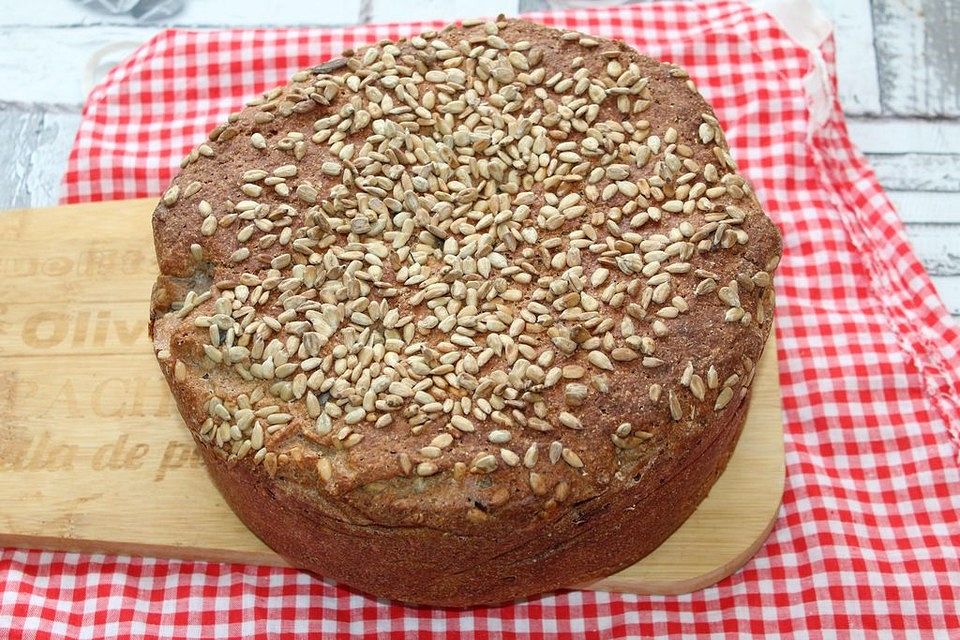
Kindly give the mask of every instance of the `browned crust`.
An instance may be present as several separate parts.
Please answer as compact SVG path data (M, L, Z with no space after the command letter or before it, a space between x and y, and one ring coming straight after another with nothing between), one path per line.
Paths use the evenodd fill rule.
M700 373L712 364L724 378L735 372L747 383L764 344L772 322L772 294L765 320L747 326L723 321L724 304L714 295L698 297L690 312L670 321L670 335L659 341L657 354L666 364L653 372L631 362L608 374L610 393L592 395L580 414L585 429L562 434L563 444L579 450L586 472L561 463L551 466L547 498L531 495L524 466L454 480L448 472L454 460L467 461L492 447L482 438L492 427L478 422L478 434L463 436L440 474L428 479L405 478L391 452L424 446L435 433L417 439L395 430L368 432L364 447L338 452L337 478L327 484L319 480L316 463L325 451L303 437L286 434L271 468L238 459L198 437L210 396L229 397L253 388L231 372L204 362L203 333L192 325L193 316L212 313L209 301L181 321L173 310L190 290L220 292L214 283L263 267L252 259L236 266L227 259L240 246L231 233L201 237L195 208L200 195L169 207L161 203L154 214L154 235L161 272L153 293L150 328L163 370L182 414L227 501L254 532L293 563L365 591L410 602L454 606L488 603L586 582L628 566L654 549L693 512L725 465L745 420L747 400L739 394L721 411L713 411L716 389L702 402L683 395L685 419L673 421L666 397L694 353ZM695 139L701 113L713 112L672 67L640 55L622 43L602 40L599 49L572 51L552 29L512 19L501 24L505 39L527 39L547 48L543 66L564 70L573 55L584 54L591 69L603 68L591 55L614 47L657 83L657 100L644 115L658 134L673 126L684 140ZM236 177L253 161L247 140L251 132L310 131L311 123L325 112L289 116L284 124L255 125L256 108L247 108L233 124L240 134L214 143L218 158L189 164L174 182L182 187L200 180L207 200L240 199ZM781 237L752 194L736 204L749 214L742 226L752 239L742 249L702 255L697 265L717 273L721 284L743 274L776 269ZM624 419L655 435L627 457L611 446L610 432ZM307 155L300 164L322 192L333 184L319 173L323 153ZM518 453L530 442L539 442L542 450L561 434L518 433ZM770 289L740 292L744 308L755 308ZM255 162L274 167L293 160L273 151ZM439 36L453 42L480 29L458 27ZM646 388L653 382L664 383L663 400L651 403ZM693 157L702 163L713 159L710 146L696 144ZM563 406L562 384L546 396L550 407ZM559 501L550 498L560 483L568 483L569 495ZM294 406L291 426L299 428L309 419ZM692 298L692 282L680 282L675 293ZM202 246L204 263L189 257L192 244ZM174 379L175 362L186 364L186 379ZM644 234L669 229L671 223L645 226ZM611 314L619 322L623 311Z
M592 500L579 504L552 522L538 522L511 537L461 536L428 528L357 525L325 518L316 514L315 496L296 485L275 482L243 465L228 465L209 448L198 442L212 479L238 517L269 546L294 565L341 582L363 592L417 604L448 607L486 605L587 583L610 575L639 561L666 540L693 512L723 472L739 438L747 415L749 395L713 441L695 441L673 464L655 467L636 492L621 492L611 500ZM673 467L680 470L673 476L667 475Z

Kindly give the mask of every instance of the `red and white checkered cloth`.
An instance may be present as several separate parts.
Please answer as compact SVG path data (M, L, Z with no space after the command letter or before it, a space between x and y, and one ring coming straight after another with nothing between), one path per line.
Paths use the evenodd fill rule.
M645 597L576 590L504 606L463 611L407 607L366 597L289 569L0 549L0 630L13 637L176 638L367 634L395 638L554 636L622 638L666 634L717 636L733 633L873 637L883 630L921 630L912 637L960 636L960 474L957 445L960 440L960 337L906 239L901 223L870 168L850 143L836 94L832 40L811 51L796 43L770 16L733 3L676 3L535 15L535 21L624 40L642 51L683 65L715 107L743 170L754 183L767 210L783 231L785 255L777 280L780 375L786 424L787 487L779 519L768 542L745 568L711 588L677 597ZM295 70L330 57L345 48L410 34L438 25L416 24L325 30L163 31L110 74L89 96L65 180L65 202L157 196L175 174L179 159L246 98L282 82Z

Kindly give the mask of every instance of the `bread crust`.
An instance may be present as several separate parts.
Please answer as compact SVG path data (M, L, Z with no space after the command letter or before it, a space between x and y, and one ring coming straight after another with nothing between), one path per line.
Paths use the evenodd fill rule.
M645 493L622 492L611 501L589 501L568 511L547 527L538 525L536 534L513 542L481 536L460 536L427 528L356 525L316 516L316 497L295 483L275 482L245 466L225 464L211 449L198 442L213 481L236 514L259 538L295 566L335 580L360 591L415 604L444 607L465 607L494 604L538 593L585 585L630 566L656 549L693 513L727 465L746 420L748 400L710 443L685 452L673 477L666 477L664 467L657 468L645 483Z
M667 298L650 302L652 275L619 273L602 251L585 248L576 257L585 280L606 264L612 281L640 283L619 307L600 302L593 328L608 317L613 324L589 337L561 321L534 329L529 319L512 344L527 345L520 355L543 372L527 381L498 414L466 412L473 431L460 431L444 420L417 424L399 412L383 427L374 424L386 411L367 410L358 423L347 422L353 399L330 419L314 415L306 396L336 398L307 386L305 342L292 324L278 322L286 310L293 324L304 317L285 308L276 295L263 305L249 305L247 297L288 268L275 268L289 243L263 245L265 236L307 238L317 219L307 207L344 185L344 175L329 175L330 162L341 163L323 143L303 146L318 122L341 111L350 93L343 89L328 103L283 113L305 88L332 76L349 76L367 51L295 77L293 83L246 109L212 133L205 150L196 151L154 212L154 237L161 272L152 294L150 329L158 360L184 419L207 463L208 471L243 523L294 565L361 590L413 603L450 607L491 603L585 583L631 565L654 549L691 514L721 473L743 427L753 374L773 319L772 274L780 258L780 235L737 172L709 105L692 88L682 69L652 60L616 41L576 37L520 20L455 27L416 42L400 43L398 59L429 49L429 42L529 43L522 51L541 50L539 65L549 75L579 67L600 78L612 60L650 79L636 100L648 102L642 113L621 114L608 98L600 102L595 122L646 120L650 125L642 144L660 149L643 165L629 165L624 176L595 183L634 182L649 190L654 168L680 162L693 177L686 183L727 187L704 208L672 213L665 209L680 186L680 170L648 197L628 187L606 200L581 182L531 185L530 211L557 210L543 192L578 196L590 214L616 209L593 233L610 235L608 219L623 232L633 232L629 201L646 200L660 217L637 224L635 233L663 246L697 246L685 262L688 271L670 272ZM300 347L282 358L298 366L288 379L267 376L252 354L261 331L252 332L245 357L226 364L243 336L209 328L211 319L256 307L254 317L270 316L279 330L263 329L268 350L270 341ZM404 284L387 256L381 279L400 295L378 298L379 288L363 296L412 317L415 323L432 313L425 302L410 303L420 287ZM556 242L562 249L581 231L571 222L542 232L526 258L520 248L501 250L510 264L537 261L536 246ZM361 357L345 348L336 356L346 320L316 355L327 359L327 379L349 379L348 363ZM240 178L253 168L274 171L293 165L286 194ZM433 383L423 388L451 401L456 415L463 396L478 398L444 384L441 373L423 374ZM427 351L449 353L449 337L425 326L415 336ZM522 307L536 301L538 287L509 279L521 297L502 311L517 318ZM511 355L503 343L477 377L499 367L508 387ZM331 290L301 302L301 310L329 295L329 308L349 309L351 295L336 297ZM245 219L241 199L268 204L274 213ZM552 369L579 367L588 373L547 385ZM569 335L595 347L565 353L557 349ZM291 261L328 266L321 252L310 249ZM633 360L612 361L612 352L633 337ZM336 249L365 240L353 227L338 236ZM456 346L478 358L489 343L468 339ZM677 263L677 255L648 247L636 255ZM360 334L368 321L387 336L365 305L353 331ZM583 383L583 402L570 402L571 385ZM342 141L360 146L368 130L352 133ZM574 128L556 139L582 141L583 133ZM676 236L682 220L697 233ZM204 233L202 222L213 215L214 233ZM453 443L435 447L437 436L449 434ZM466 278L467 287L495 277ZM602 285L588 291L602 302Z

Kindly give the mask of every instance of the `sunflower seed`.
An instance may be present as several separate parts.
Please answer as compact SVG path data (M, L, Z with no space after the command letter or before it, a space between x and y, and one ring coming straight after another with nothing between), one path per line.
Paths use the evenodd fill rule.
M714 408L716 412L725 408L729 403L733 396L733 389L730 387L723 387L717 397Z
M682 419L682 409L678 398L672 390L668 392L670 413L674 421L678 421Z
M593 365L601 369L608 370L613 370L612 364L607 355L600 351L591 351L588 355L588 361Z
M416 474L421 477L426 477L434 475L439 472L439 468L434 462L425 462L417 463L416 468Z
M565 411L559 413L558 418L561 424L565 427L573 429L582 429L583 427L582 422L575 416Z

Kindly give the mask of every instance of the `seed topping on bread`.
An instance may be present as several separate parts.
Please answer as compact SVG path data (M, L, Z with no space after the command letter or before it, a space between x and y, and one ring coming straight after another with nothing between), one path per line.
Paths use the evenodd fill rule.
M574 32L541 44L510 38L509 21L498 19L345 52L342 58L299 72L217 128L181 165L226 162L226 149L244 149L244 166L230 167L230 197L215 197L209 184L183 176L162 195L162 206L189 217L189 256L197 271L215 264L207 290L190 289L174 310L201 342L200 352L161 351L177 383L194 374L209 376L210 390L199 435L233 461L249 458L273 476L292 460L309 459L319 486L333 493L348 485L373 433L393 430L395 476L440 481L509 472L523 475L526 491L547 508L576 494L576 478L591 475L599 447L621 467L635 462L658 441L655 423L683 425L736 406L752 382L755 362L745 354L731 362L699 348L687 314L700 314L701 331L760 331L773 313L772 275L780 254L751 249L751 219L762 216L749 185L737 172L718 122L708 110L665 118L676 91L697 92L687 73L672 64L643 69L623 49ZM646 413L643 419L598 418L598 409L628 388ZM472 522L488 518L488 508L464 508ZM604 440L593 437L599 419ZM240 384L218 384L222 376Z

